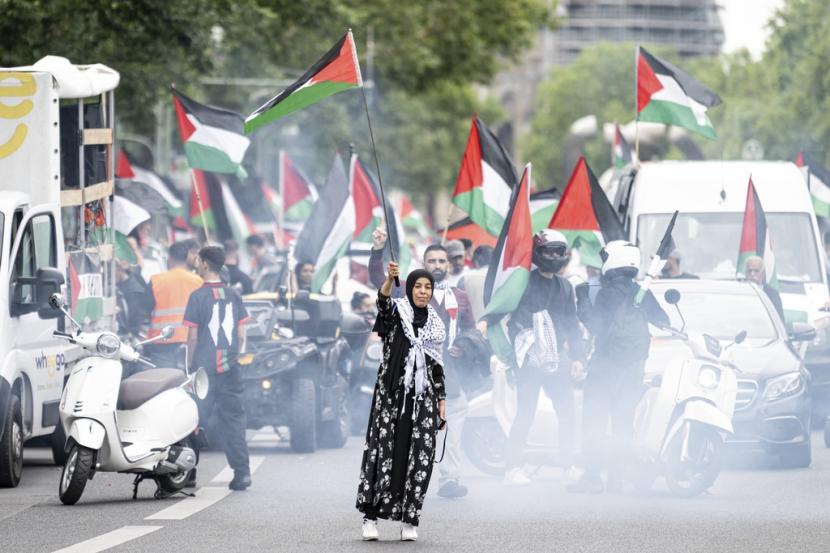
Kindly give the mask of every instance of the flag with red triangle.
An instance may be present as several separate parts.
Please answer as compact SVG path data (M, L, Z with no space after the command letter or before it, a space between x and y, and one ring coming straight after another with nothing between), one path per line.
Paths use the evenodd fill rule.
M254 111L245 121L245 133L248 134L269 122L315 103L336 93L363 85L362 79L352 32L348 31L333 47L295 82Z
M777 288L778 282L774 255L765 214L750 175L747 192L747 197L744 214L737 267L739 277L745 277L747 260L752 257L759 257L763 259L767 284Z
M499 320L516 309L527 287L532 263L533 232L530 205L531 164L527 164L517 188L511 199L503 228L499 236L493 257L496 261L489 266L485 282L484 292L485 316L489 318L488 333L493 350L500 359L508 361L512 358L512 350L503 327Z
M825 218L830 218L830 171L814 159L807 152L798 152L795 162L802 172L804 176L811 195L813 207L817 216Z
M615 124L615 128L614 139L612 149L612 166L616 169L621 169L626 165L631 163L633 159L632 152L629 144L623 135L620 128L619 124Z
M642 47L637 48L636 87L637 121L653 122L682 127L710 139L716 139L714 128L707 114L707 109L719 105L722 101L717 94L672 64L649 53Z
M408 196L402 194L400 208L400 219L401 223L404 228L413 232L420 238L424 240L434 237L434 233L424 219L421 213L414 206Z
M604 244L612 240L625 239L625 233L615 211L584 158L580 157L572 173L548 227L562 232L567 237L570 247L578 249L583 263L591 262L593 266L601 266L599 259L599 252Z
M469 215L470 219L493 236L499 236L508 210L513 189L517 180L513 161L494 133L488 129L476 114L473 118L466 148L462 160L453 195L452 202Z
M281 150L279 154L280 174L280 190L282 194L283 208L283 220L292 222L305 221L311 212L312 205L317 198L316 189L303 172L299 169L285 152Z

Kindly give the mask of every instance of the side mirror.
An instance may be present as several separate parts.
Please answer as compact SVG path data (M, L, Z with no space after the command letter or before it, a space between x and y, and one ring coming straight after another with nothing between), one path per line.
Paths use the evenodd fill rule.
M49 304L53 309L58 310L66 306L65 298L59 293L55 293L49 296Z
M38 307L38 315L40 319L53 319L58 318L62 315L60 308L65 306L65 301L60 293L61 288L65 282L65 278L62 272L53 268L39 268L36 273L35 292L35 296ZM58 296L61 302L57 308L53 303L53 296Z
M677 305L681 298L680 292L676 289L667 289L664 294L664 298L667 303L673 305Z
M174 333L174 329L172 325L168 325L163 327L160 334L164 340L168 340L172 337Z
M794 322L792 325L792 331L787 338L792 342L799 342L812 341L816 336L816 329L812 324L801 322Z
M743 330L735 336L734 341L735 344L740 344L744 342L746 340L747 336L747 331Z

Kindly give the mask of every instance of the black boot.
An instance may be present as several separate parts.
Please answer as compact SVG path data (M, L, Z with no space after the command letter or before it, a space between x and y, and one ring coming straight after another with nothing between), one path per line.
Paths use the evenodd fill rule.
M236 491L244 491L251 486L252 482L250 475L246 473L236 472L234 472L234 477L228 485L229 489Z

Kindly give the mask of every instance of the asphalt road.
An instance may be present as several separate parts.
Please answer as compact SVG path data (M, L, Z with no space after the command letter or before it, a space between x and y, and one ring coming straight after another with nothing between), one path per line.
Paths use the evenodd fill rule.
M362 442L353 438L343 450L324 450L312 455L296 455L264 433L251 436L251 454L258 464L250 491L229 493L221 481L226 474L224 457L217 452L203 455L197 498L153 500L153 483L144 483L138 501L131 501L131 479L125 475L97 474L77 506L63 507L56 496L60 469L48 464L46 450L27 450L27 464L20 488L0 491L0 552L104 551L144 552L151 551L245 552L422 550L483 553L487 551L632 552L703 551L707 552L830 551L830 450L824 448L820 435L815 434L813 466L802 470L775 470L747 467L725 471L709 494L689 501L670 497L660 482L650 495L632 493L621 496L574 496L564 491L558 470L543 468L536 473L531 487L506 489L500 482L467 469L468 497L462 500L443 500L435 496L437 479L433 483L423 512L418 543L398 542L398 524L380 521L381 542L360 542L360 517L353 507Z

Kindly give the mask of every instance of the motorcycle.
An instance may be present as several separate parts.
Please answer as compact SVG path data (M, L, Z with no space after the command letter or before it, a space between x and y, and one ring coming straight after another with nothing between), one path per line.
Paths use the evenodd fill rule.
M634 485L643 492L650 489L658 475L663 475L670 491L678 496L694 497L711 487L720 473L724 439L733 432L732 419L735 407L738 369L726 356L729 348L744 341L747 335L745 331L738 334L731 343L724 346L715 338L707 335L691 336L684 333L685 323L680 330L664 329L672 336L683 341L693 355L673 359L661 375L654 377L638 405L635 414L633 447L636 457ZM679 309L680 294L677 290L671 289L665 292L665 301Z
M80 326L67 311L64 298L59 294L53 294L49 301L52 308L60 310L76 329L74 333L55 331L53 335L80 346L92 355L77 362L67 380L59 406L60 420L66 436L65 450L67 455L59 483L59 499L66 505L75 504L81 497L88 481L99 471L135 474L133 500L137 497L138 486L144 479L153 479L157 486L155 498L165 497L183 490L189 471L196 466L196 455L186 442L199 424L197 405L191 394L203 400L208 392L208 375L201 369L189 375L178 369L158 368L140 356L135 348L123 342L112 332L82 332ZM150 368L122 380L123 362L140 362ZM141 345L172 336L173 327L165 327L159 337L137 344Z

